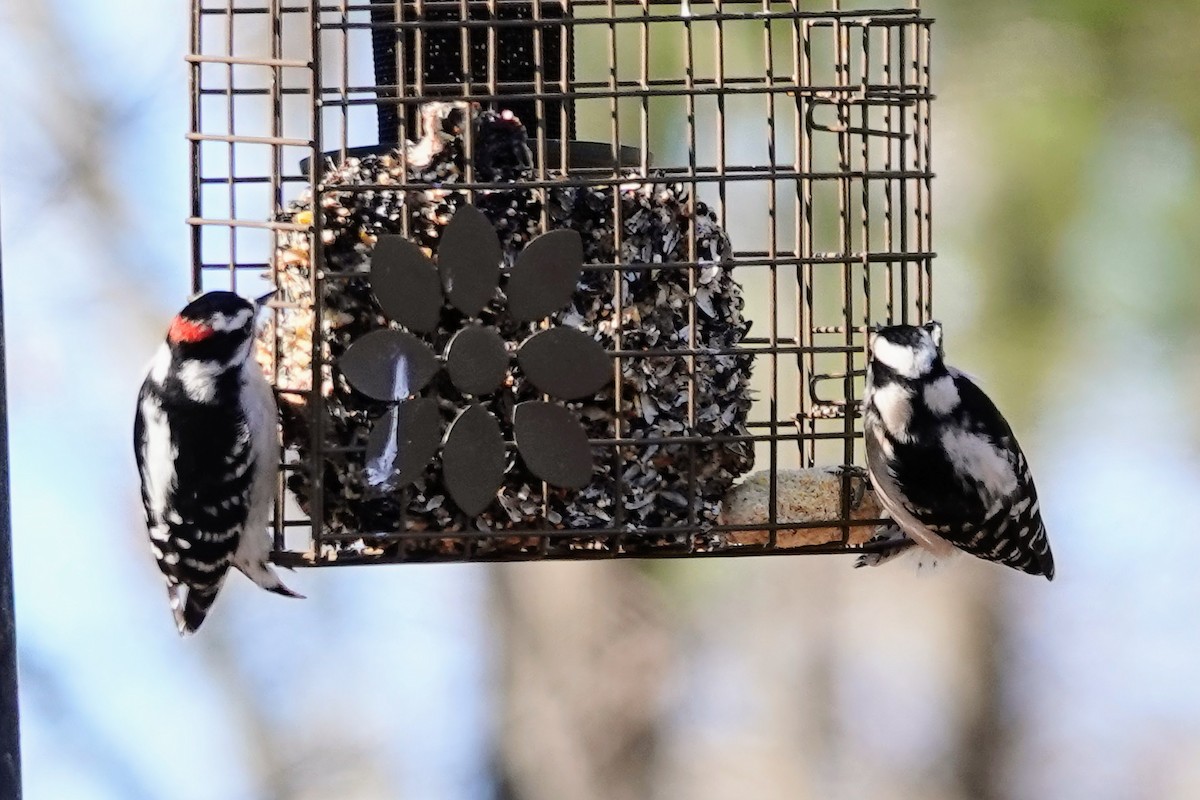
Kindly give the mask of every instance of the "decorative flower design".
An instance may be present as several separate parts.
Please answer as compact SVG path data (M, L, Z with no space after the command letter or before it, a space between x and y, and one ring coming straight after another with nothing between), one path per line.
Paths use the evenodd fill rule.
M379 235L372 257L370 283L384 313L408 330L378 329L353 342L339 360L339 367L353 388L372 398L394 404L369 432L365 476L375 490L396 489L416 482L441 447L443 477L450 495L463 512L476 516L495 499L506 470L505 443L501 423L478 399L508 389L509 352L499 331L478 321L482 311L493 301L500 283L503 253L493 226L477 208L463 204L444 230L435 265L415 244L397 235ZM587 435L576 415L564 406L539 400L516 403L510 423L517 450L530 472L550 485L577 490L590 483L594 467ZM569 304L582 272L583 251L581 237L573 230L556 230L535 238L523 249L507 277L505 314L515 322L531 326ZM536 390L561 400L574 400L593 394L613 378L612 364L601 346L580 330L552 326L531 334L516 350L516 362ZM454 388L472 400L460 410L442 437L438 399L421 395L443 366ZM417 334L453 333L440 359ZM446 302L465 317L454 332L442 327Z

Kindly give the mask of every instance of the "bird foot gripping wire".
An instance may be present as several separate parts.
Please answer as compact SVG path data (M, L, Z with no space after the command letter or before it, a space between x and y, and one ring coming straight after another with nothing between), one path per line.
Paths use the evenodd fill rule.
M910 539L895 525L880 526L872 537L859 548L863 554L856 559L854 568L880 565L908 552L916 543Z

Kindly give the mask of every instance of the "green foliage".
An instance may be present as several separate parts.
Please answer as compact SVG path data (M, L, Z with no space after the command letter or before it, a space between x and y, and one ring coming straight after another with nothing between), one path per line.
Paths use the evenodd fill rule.
M935 19L935 84L942 99L934 115L951 123L935 127L935 141L944 148L947 129L965 123L970 134L956 136L957 147L970 140L970 154L956 153L953 185L971 198L938 196L942 204L968 201L974 213L958 217L959 227L937 226L934 244L970 254L967 264L938 262L938 271L969 269L976 329L965 338L985 344L978 355L995 361L998 385L1019 385L1026 400L1039 394L1030 381L1044 382L1086 321L1103 328L1195 337L1200 335L1200 286L1196 266L1199 238L1194 222L1200 203L1200 98L1195 89L1194 32L1200 28L1200 4L1178 0L1151 3L1081 0L1049 3L1025 0L1003 4L934 0L923 7ZM963 299L938 295L935 305L942 309Z

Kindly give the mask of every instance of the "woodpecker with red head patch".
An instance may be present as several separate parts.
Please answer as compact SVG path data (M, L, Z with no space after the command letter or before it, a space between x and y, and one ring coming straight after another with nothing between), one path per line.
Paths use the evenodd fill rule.
M172 320L165 340L154 357L139 394L134 429L134 445L151 548L166 582L171 607L180 635L192 634L203 622L232 565L261 587L284 596L301 597L283 584L268 562L272 542L267 529L278 469L277 407L272 392L252 354L257 307L266 297L252 303L231 292L213 291L194 299Z
M879 564L917 545L937 557L953 554L955 547L978 557L1053 580L1054 563L1032 475L1012 429L986 394L965 374L943 363L942 326L932 321L924 326L898 325L881 329L871 337L864 404L865 440L869 475L880 502L899 530L877 537L881 551L862 556L856 566Z

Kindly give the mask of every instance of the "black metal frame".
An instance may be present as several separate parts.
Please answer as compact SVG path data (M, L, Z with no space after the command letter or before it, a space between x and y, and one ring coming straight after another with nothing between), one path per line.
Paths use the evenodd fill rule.
M747 435L728 438L754 442L760 468L770 473L770 516L762 524L697 527L688 534L767 530L767 545L710 551L698 546L651 551L619 546L624 539L680 532L678 528L631 532L617 519L609 529L580 531L541 525L520 532L546 542L583 536L619 543L609 549L507 554L479 552L475 544L515 534L470 529L368 534L377 543L457 539L464 547L444 556L394 551L387 560L469 560L845 552L852 530L872 523L851 518L851 478L843 478L841 512L836 518L782 524L775 514L777 473L786 468L862 463L857 415L868 330L883 323L927 321L931 310L930 24L916 1L870 9L839 0L820 10L802 9L799 2L721 0L681 7L678 0L433 0L377 3L282 0L193 0L191 48L192 256L195 289L228 288L274 265L271 237L291 231L308 236L313 263L321 266L325 223L318 207L309 224L280 218L288 202L309 186L322 198L325 156L340 162L364 142L351 142L349 132L364 130L360 112L381 108L379 130L408 130L420 102L449 95L488 107L532 102L533 179L519 183L533 193L569 186L616 187L634 180L624 165L651 182L679 182L691 188L691 203L707 202L728 231L734 205L763 204L756 235L732 229L734 273L767 302L753 311L756 332L737 351L753 354L761 383ZM445 82L405 61L413 55L402 47L373 62L371 75L357 74L358 53L391 37L405 37L419 54L423 35L458 29L464 82ZM290 510L280 489L276 560L293 565L374 561L374 555L322 561L319 491L307 517ZM496 66L510 31L532 31L535 44L552 35L564 44L554 65L535 52L529 80L499 81ZM841 543L796 549L776 547L777 530L830 526L842 530ZM318 464L325 451L322 392L309 391L311 446ZM314 330L322 329L321 283L346 277L313 270ZM339 193L426 189L425 183L338 187ZM575 131L610 158L576 161ZM626 438L618 426L613 436L591 442L598 447L646 446L650 440ZM762 156L746 159L730 139L732 130L757 142ZM684 144L677 153L650 151L669 127ZM472 175L468 158L466 181L455 186L469 194L499 188ZM692 240L687 260L672 265L694 277L700 265ZM663 40L679 49L674 64L655 63ZM712 354L676 349L660 353L690 362ZM486 39L486 69L472 63L481 31ZM587 268L619 274L645 265L599 264ZM309 530L308 548L293 545L284 533ZM616 346L613 361L649 355ZM312 357L314 377L323 369L319 346ZM405 75L411 80L378 85L388 75ZM434 9L453 18L421 19Z

